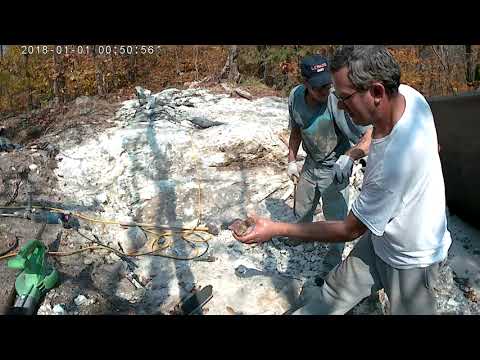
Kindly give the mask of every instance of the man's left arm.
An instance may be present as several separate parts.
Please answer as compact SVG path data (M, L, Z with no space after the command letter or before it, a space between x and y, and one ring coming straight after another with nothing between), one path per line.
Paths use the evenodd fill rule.
M374 127L371 127L367 129L367 130L356 145L355 145L347 151L346 151L345 155L348 155L354 161L359 159L362 158L368 154L368 152L370 145L372 136L373 128Z
M354 161L359 159L367 155L370 146L373 128L371 127L367 129L367 130L356 145L351 148L343 155L341 155L334 165L334 181L339 184L348 185L348 181L351 175Z

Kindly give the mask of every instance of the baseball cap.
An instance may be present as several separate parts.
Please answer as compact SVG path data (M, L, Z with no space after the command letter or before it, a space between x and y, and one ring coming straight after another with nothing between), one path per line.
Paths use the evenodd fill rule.
M300 65L302 77L314 88L318 88L331 83L332 81L329 65L327 59L320 55L314 55L303 58Z

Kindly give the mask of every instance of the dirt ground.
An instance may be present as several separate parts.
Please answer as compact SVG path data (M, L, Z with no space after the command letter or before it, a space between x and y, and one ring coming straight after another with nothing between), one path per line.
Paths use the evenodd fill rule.
M23 149L0 153L0 207L16 206L23 207L28 206L28 192L31 192L32 205L63 208L65 204L61 192L55 191L60 180L53 172L57 165L52 148L47 148L48 144L55 145L55 141L62 136L63 132L71 128L84 129L86 134L92 130L96 132L111 125L106 120L112 117L119 104L103 100L83 97L65 106L57 106L26 114L0 119L0 127L4 129L3 135L14 143L22 145ZM65 310L76 313L105 314L133 313L134 309L132 305L116 295L117 288L133 286L122 281L122 269L101 261L86 260L88 252L67 256L48 257L60 274L61 288L55 288L48 293L45 302L65 303ZM43 225L27 219L0 217L0 254L5 253L18 238L17 250L30 240L35 238ZM40 238L50 251L67 252L76 249L84 242L73 229L65 229L60 225L47 225ZM0 312L5 312L12 299L11 295L17 271L7 267L7 259L0 261L0 282L5 285L0 292ZM94 305L86 307L78 307L73 300L80 294L87 296ZM73 207L79 204L68 204Z

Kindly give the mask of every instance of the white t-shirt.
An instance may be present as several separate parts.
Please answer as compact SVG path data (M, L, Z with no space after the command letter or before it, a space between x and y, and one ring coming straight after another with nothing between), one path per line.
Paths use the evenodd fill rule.
M403 269L425 267L445 259L451 243L450 233L447 228L444 180L438 150L437 136L432 113L426 100L419 92L406 85L400 85L399 92L405 97L406 105L404 113L392 130L390 134L380 139L373 139L369 150L368 161L361 193L352 206L353 213L372 233L372 241L375 253L384 261L394 268Z

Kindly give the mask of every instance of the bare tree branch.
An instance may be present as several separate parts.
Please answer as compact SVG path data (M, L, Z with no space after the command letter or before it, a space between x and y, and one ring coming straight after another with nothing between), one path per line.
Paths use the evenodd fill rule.
M445 55L443 51L443 47L440 48L441 51L443 56L440 55L435 48L434 44L433 46L432 44L432 48L434 52L438 58L441 64L444 69L446 75L447 81L449 87L451 92L455 95L457 94L457 93L451 82L450 76L450 72L447 64L444 59Z

